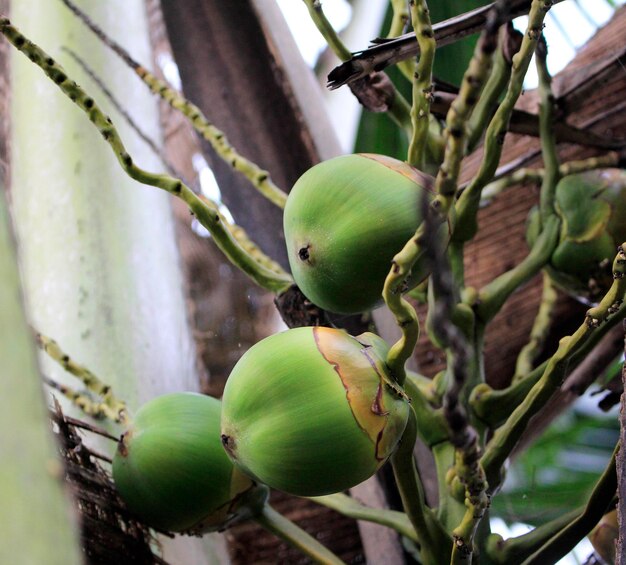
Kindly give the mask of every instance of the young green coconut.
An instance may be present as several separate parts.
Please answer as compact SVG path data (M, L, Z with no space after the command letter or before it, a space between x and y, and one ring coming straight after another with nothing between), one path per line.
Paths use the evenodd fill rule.
M221 434L223 445L235 463L246 473L274 488L300 496L316 496L342 491L368 479L386 461L396 448L406 425L410 408L407 397L389 376L385 363L387 346L381 338L369 333L355 338L340 330L321 327L303 327L289 330L269 337L254 345L238 362L227 381L223 397Z
M156 398L141 407L128 430L122 435L113 462L113 477L117 489L129 508L149 525L160 530L198 535L224 528L239 520L251 517L262 510L268 491L267 487L257 484L234 467L222 447L220 440L220 402L212 397L191 393L173 393Z
M607 169L586 172L565 177L557 184L555 198L556 210L562 221L559 242L546 269L554 282L568 293L588 303L597 302L606 292L613 282L611 267L616 248L626 239L626 171L618 169ZM531 215L528 231L528 239L531 246L536 239L539 229L539 214L535 210Z
M393 257L406 243L421 223L420 203L424 193L432 193L433 179L405 163L386 156L369 154L353 154L330 159L311 168L297 181L289 195L284 212L284 229L291 271L298 286L307 298L320 307L333 312L350 314L372 309L381 303L381 293ZM428 275L425 265L419 261L414 267L410 278L407 282L407 289L413 288ZM449 224L440 228L441 237L448 241L450 230Z

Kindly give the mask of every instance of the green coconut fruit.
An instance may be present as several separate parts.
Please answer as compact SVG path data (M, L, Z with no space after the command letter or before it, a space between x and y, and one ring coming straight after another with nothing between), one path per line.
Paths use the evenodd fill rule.
M221 430L224 447L237 465L247 474L274 488L299 496L314 496L342 491L367 479L386 461L396 448L408 420L409 403L405 394L391 379L385 364L387 346L380 337L367 333L355 338L340 330L322 327L304 327L289 330L264 339L245 353L231 372L224 391Z
M236 521L250 517L261 509L267 497L268 488L258 484L235 468L222 447L220 439L220 401L208 396L191 393L173 393L158 397L141 407L129 429L123 434L113 461L113 478L118 491L130 510L150 526L165 531L198 534L223 529Z
M402 249L421 223L421 200L425 194L432 199L433 178L404 163L386 156L369 154L352 154L330 159L311 168L297 181L289 195L284 212L284 229L291 271L298 286L307 298L320 307L336 313L356 313L371 309L380 304L382 289L394 255ZM424 263L417 261L407 282L407 290L421 282L428 274ZM440 228L441 237L447 242L451 230L448 224Z
M626 241L626 171L618 169L605 169L571 175L563 178L556 187L555 202L556 210L562 221L558 244L546 269L555 284L570 294L587 303L598 302L612 285L612 263L618 245ZM533 244L539 232L539 215L535 210L530 217L528 232L529 244Z

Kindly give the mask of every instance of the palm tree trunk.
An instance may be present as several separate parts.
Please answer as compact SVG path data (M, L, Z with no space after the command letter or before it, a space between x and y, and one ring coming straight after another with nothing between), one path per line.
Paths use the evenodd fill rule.
M57 339L63 349L106 381L118 396L126 400L132 412L149 398L173 390L198 390L194 347L189 328L170 205L167 195L129 180L120 169L112 153L88 120L40 71L19 53L11 52L12 124L11 194L26 295L34 328ZM157 105L129 71L118 61L58 2L20 0L12 5L12 21L63 65L70 76L84 86L113 118L134 160L147 169L161 171L164 167L115 112L93 84L60 48L64 46L80 53L153 139L160 139ZM79 2L95 20L143 61L151 61L145 6L141 0L113 0L105 3ZM208 541L185 538L164 541L164 558L174 563L210 564L224 561L211 536ZM52 378L76 386L59 367L42 358L43 373ZM110 453L116 444L108 442L97 447Z

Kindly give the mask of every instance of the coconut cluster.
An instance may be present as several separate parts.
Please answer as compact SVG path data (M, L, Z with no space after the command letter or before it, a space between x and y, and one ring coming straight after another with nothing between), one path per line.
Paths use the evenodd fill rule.
M613 282L612 263L617 246L626 240L626 171L619 169L604 169L566 176L557 185L555 195L555 209L561 220L561 231L558 244L546 269L554 283L571 295L587 303L595 303L605 294ZM531 213L527 234L529 245L533 245L540 230L539 214L536 210Z

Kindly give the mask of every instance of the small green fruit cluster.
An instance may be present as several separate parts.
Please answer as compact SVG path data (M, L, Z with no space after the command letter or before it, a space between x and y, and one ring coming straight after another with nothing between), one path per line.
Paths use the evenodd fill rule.
M554 282L566 292L588 303L594 303L601 299L612 283L612 263L616 248L626 239L626 171L618 169L607 169L586 172L565 177L557 184L555 198L556 210L562 221L559 242L546 269ZM533 244L539 232L539 214L535 211L531 214L528 231L529 244Z
M113 461L113 477L117 490L130 509L149 525L160 530L198 535L207 532L222 529L235 522L249 517L261 509L267 498L267 488L257 484L234 467L222 447L220 440L220 402L213 398L195 393L172 393L157 398L144 405L138 412L130 428L123 434Z
M311 168L296 182L288 198L284 213L284 228L290 266L295 281L306 297L318 306L333 312L350 314L365 311L380 305L382 289L394 255L402 249L421 223L421 199L425 196L432 198L433 178L404 163L386 156L367 154L353 154L330 159ZM413 288L429 274L424 264L418 261L407 283L407 289ZM447 243L451 226L443 225L440 229L441 236Z
M223 399L221 435L223 444L235 463L246 473L271 487L301 496L316 496L345 490L369 478L394 452L406 425L410 408L407 398L391 378L385 364L387 346L380 337L367 333L355 338L343 331L321 327L305 327L289 330L266 338L247 351L234 368L226 384Z

